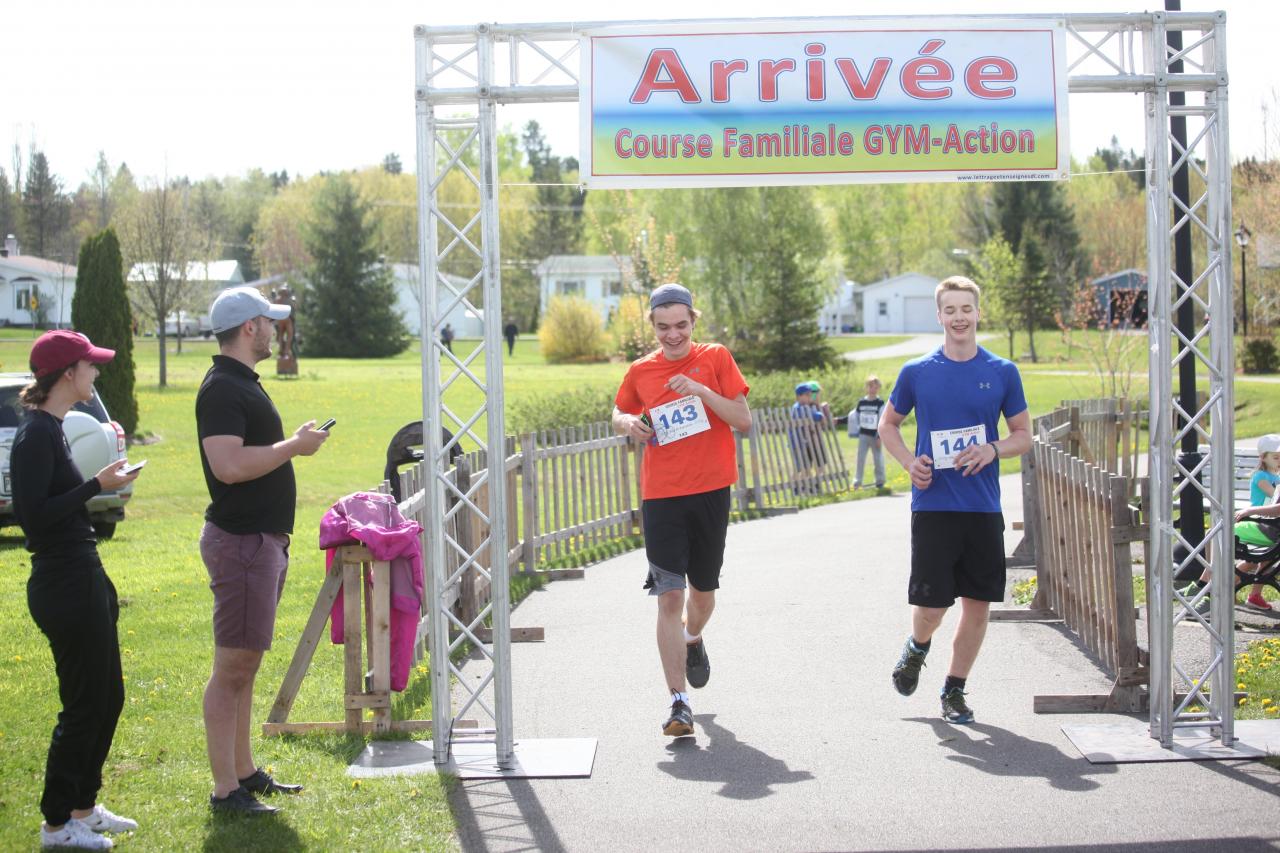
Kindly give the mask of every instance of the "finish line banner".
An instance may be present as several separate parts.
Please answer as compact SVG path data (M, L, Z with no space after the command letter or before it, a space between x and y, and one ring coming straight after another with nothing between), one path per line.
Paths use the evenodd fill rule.
M1065 23L1059 19L928 19L928 28L918 18L776 22L729 22L600 28L583 33L580 85L581 179L588 188L645 188L951 181L1054 180L1069 176Z

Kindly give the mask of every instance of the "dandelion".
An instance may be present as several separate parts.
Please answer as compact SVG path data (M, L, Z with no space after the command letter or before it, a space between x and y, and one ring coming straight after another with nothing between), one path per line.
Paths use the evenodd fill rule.
M1239 682L1237 685L1237 689L1240 690L1245 690L1247 685L1243 682Z
M351 786L353 790L360 788L361 784L360 780L353 780L353 781Z
M127 630L127 636L133 636L135 635L135 631L131 629Z
M416 668L420 674L427 674L428 668L424 665L418 665Z
M21 655L16 655L13 657L13 661L19 663L23 661L23 659Z
M144 722L149 723L147 724L154 723L154 718L148 715L144 717Z
M1261 703L1264 707L1273 704L1271 698L1265 698L1261 700Z
M1245 706L1248 702L1248 697L1242 697L1238 702L1238 706Z

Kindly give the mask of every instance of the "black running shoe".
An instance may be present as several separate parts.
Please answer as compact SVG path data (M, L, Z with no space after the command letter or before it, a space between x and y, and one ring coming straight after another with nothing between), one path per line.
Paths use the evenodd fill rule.
M957 724L966 724L974 722L974 713L966 704L964 691L957 687L945 692L941 696L941 707L943 719L950 723Z
M925 659L927 652L917 650L909 637L904 646L901 656L892 673L892 680L895 688L901 695L908 696L915 692L918 682L920 669L925 665Z
M691 687L696 688L702 688L708 683L710 672L710 665L703 641L700 637L695 643L687 644L686 677Z
M690 707L684 702L677 699L672 704L670 717L664 725L662 730L665 735L673 737L687 736L693 734L693 717Z

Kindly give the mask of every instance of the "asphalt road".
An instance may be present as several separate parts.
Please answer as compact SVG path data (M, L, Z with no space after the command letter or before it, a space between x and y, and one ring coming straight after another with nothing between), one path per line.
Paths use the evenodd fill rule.
M659 734L668 707L653 640L655 606L641 590L646 565L642 551L587 568L585 580L558 582L530 596L513 612L513 625L546 627L546 643L513 645L514 727L518 738L595 737L600 740L591 779L460 782L453 799L463 850L679 851L844 850L1236 851L1280 850L1280 771L1246 761L1090 765L1061 733L1062 724L1115 721L1108 715L1037 716L1031 710L1036 693L1104 692L1108 681L1060 625L995 623L968 686L977 724L953 727L939 719L938 691L946 671L954 615L938 634L917 694L903 699L891 687L889 674L907 631L908 497L895 495L731 526L718 608L705 635L713 669L710 685L692 694L697 736L674 741ZM1005 477L1007 519L1020 518L1011 481Z

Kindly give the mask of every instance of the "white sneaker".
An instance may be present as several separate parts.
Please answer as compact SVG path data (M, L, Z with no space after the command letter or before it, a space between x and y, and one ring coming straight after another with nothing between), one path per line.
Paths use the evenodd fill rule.
M41 847L46 848L72 848L96 850L107 850L115 846L110 838L96 833L83 822L76 819L69 819L60 830L50 831L42 824L40 833Z
M137 821L116 815L100 804L95 804L92 814L79 820L95 832L122 833L136 830L138 826Z

